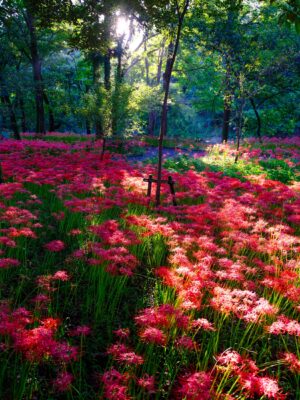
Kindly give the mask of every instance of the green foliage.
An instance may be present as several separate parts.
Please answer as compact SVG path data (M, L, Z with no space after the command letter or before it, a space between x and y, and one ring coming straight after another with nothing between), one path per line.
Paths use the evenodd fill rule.
M130 127L129 131L133 132L142 133L146 131L147 125L148 114L151 112L159 113L161 106L162 93L160 85L150 86L143 82L139 82L131 91L131 95L128 99L128 108L130 112Z
M125 134L126 128L127 128L130 115L130 100L132 89L130 85L123 83L116 83L114 90L111 97L111 110L112 116L111 114L112 124L112 133L115 135L120 135Z
M300 180L299 175L299 167L289 166L285 161L277 159L260 160L258 164L255 160L248 160L240 159L237 164L234 161L234 157L227 151L220 151L218 147L215 147L209 152L207 156L200 158L190 158L184 155L176 158L167 160L164 164L164 167L170 170L183 172L192 169L194 169L199 172L203 171L206 169L216 172L221 172L225 175L245 180L250 175L260 175L264 174L268 179L277 180L283 183L288 184L295 180Z
M263 169L266 173L268 178L271 179L280 181L283 183L287 184L294 180L299 180L299 176L297 177L295 168L291 168L284 160L272 159L268 159L270 160L263 160L259 162Z

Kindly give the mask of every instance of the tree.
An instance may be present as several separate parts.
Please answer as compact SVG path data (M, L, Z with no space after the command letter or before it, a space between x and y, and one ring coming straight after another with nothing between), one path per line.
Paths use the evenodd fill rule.
M164 76L164 97L162 106L161 117L161 123L159 139L158 146L158 166L157 177L156 200L156 206L160 205L161 190L162 172L163 143L164 138L167 132L167 124L168 102L169 93L172 74L178 50L183 26L185 16L188 10L189 4L189 0L184 0L182 4L179 4L176 0L175 4L170 10L173 16L174 11L177 18L177 23L176 32L171 32L171 37L168 48L168 57L165 69ZM173 28L174 23L171 19L171 27Z
M9 64L15 63L15 55L12 48L9 46L5 40L5 36L1 34L0 39L0 50L1 54L0 67L0 93L1 101L3 105L8 111L10 122L10 126L13 133L15 139L19 140L21 139L15 111L15 106L12 102L9 94L5 77L5 70Z
M60 2L55 0L47 1L42 0L38 3L32 0L24 0L20 1L14 0L3 0L0 9L0 14L1 22L5 28L6 32L8 38L29 61L32 67L35 96L36 112L36 128L35 130L37 134L42 134L46 133L44 101L49 105L49 101L44 89L42 74L42 60L40 54L39 43L39 31L52 24L65 15L69 2ZM54 128L53 115L50 122L51 128ZM50 116L51 114L51 109L49 106Z

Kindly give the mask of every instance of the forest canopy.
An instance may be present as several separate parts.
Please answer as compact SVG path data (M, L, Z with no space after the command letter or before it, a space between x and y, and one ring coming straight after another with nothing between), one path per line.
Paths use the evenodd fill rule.
M166 84L166 67L174 48L178 16L185 2L119 1L74 0L60 1L2 0L0 7L0 38L1 132L9 131L19 138L19 132L71 131L77 133L95 133L98 137L115 135L126 136L141 134L158 135L162 116L160 110ZM299 132L299 80L300 64L299 11L297 1L244 1L238 0L198 1L188 2L182 28L176 61L173 67L168 102L168 136L202 138L209 137L224 139L235 136L241 109L243 133L247 135L285 135Z

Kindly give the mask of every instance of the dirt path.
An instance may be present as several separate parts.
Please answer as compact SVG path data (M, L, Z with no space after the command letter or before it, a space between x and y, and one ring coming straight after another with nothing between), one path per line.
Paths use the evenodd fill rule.
M172 148L164 148L163 153L163 157L166 159L174 158L180 155L185 155L191 157L203 157L206 151L202 150L176 150ZM144 154L140 155L130 155L126 156L127 160L134 163L137 162L141 162L149 160L149 159L157 157L158 151L157 152L157 147L153 146L148 146L145 150Z

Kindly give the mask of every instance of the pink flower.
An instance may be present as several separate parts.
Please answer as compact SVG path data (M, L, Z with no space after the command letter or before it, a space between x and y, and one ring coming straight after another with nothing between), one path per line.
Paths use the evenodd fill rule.
M128 328L122 328L124 329L119 329L114 331L114 334L120 339L127 339L129 337L130 333L130 332Z
M3 269L11 267L19 266L21 262L15 259L7 258L3 258L1 259L0 260L0 269L3 268Z
M202 329L210 331L215 331L215 329L212 323L207 320L208 319L203 318L199 318L195 320L193 320L191 325L192 327L198 329Z
M57 252L61 251L65 248L65 244L62 241L58 240L54 240L44 245L45 248L49 251L53 252Z
M188 400L209 400L213 398L211 391L211 387L213 379L209 373L203 372L195 372L193 373L187 373L179 377L178 381L178 385L175 391L175 398L179 400L183 399Z
M8 247L16 247L16 242L8 237L3 236L1 237L0 238L0 244L4 245Z
M129 377L127 374L122 374L118 371L113 368L112 369L104 373L101 379L103 383L104 387L104 398L108 400L129 400L131 399L127 393L128 390L127 385Z
M78 351L76 347L74 346L70 346L68 343L64 342L58 343L60 342L56 342L51 348L51 355L56 359L60 361L68 363L69 362L77 360L78 356Z
M82 325L84 326L78 326L72 330L70 332L70 336L88 336L91 332L91 328L88 326Z
M79 229L73 229L68 233L73 236L79 235L83 232Z
M62 392L64 392L71 389L71 383L73 382L74 378L72 374L68 372L64 371L62 372L61 372L53 382L53 386L55 387L57 391Z
M289 352L285 352L282 360L287 364L289 368L293 373L300 374L300 361L298 357L294 354Z
M252 373L242 373L240 375L241 379L240 383L243 389L245 389L251 396L256 395L260 396L264 396L268 399L277 399L275 400L285 399L286 395L282 394L277 382L275 379L268 377L259 377Z
M39 294L30 300L34 303L49 303L51 301L50 297L44 294Z
M266 326L266 329L269 333L277 335L282 334L287 334L296 336L300 336L300 324L299 322L295 320L291 320L285 316L284 315L280 315L277 321L273 322L270 326Z
M108 348L107 353L113 356L114 359L119 362L124 363L127 365L140 365L144 363L143 357L142 357L138 355L126 346L126 345L122 343L118 343L113 345L112 345Z
M147 374L146 374L142 377L137 379L137 384L145 390L150 394L154 394L156 392L155 387L155 380L154 376L150 376Z
M237 352L234 350L227 350L220 355L216 357L217 362L221 365L224 366L230 366L233 368L237 367L239 368L242 363L243 360L241 355Z
M55 212L53 212L52 215L57 221L60 221L64 219L65 217L65 213L62 211L57 213Z
M274 315L278 312L278 308L270 304L266 299L258 297L256 293L248 290L229 289L218 286L213 289L213 297L211 300L211 304L213 308L223 313L228 314L231 312L235 314L239 318L244 320L247 322L260 322L261 319L267 315Z
M186 349L192 351L193 349L194 351L197 346L197 344L188 336L184 336L186 335L182 336L176 340L176 345L177 347Z
M70 278L67 272L62 270L63 271L58 271L53 275L52 279L55 280L64 281L68 281Z
M163 346L165 346L167 341L167 337L166 336L160 329L152 327L147 327L149 328L145 328L140 334L141 339L145 342Z

